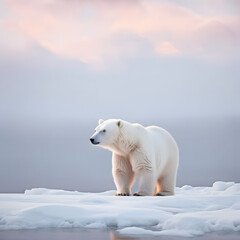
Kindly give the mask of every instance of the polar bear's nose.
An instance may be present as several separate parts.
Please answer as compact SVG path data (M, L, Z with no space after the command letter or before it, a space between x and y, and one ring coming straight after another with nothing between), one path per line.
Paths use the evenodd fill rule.
M91 143L93 144L94 142L94 138L90 138Z

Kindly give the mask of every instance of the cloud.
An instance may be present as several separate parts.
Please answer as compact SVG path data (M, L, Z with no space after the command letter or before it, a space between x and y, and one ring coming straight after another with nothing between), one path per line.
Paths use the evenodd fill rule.
M156 48L155 48L158 53L163 55L167 55L176 54L180 53L179 50L176 49L170 42L164 41L165 42L161 42L156 45Z
M195 11L191 8L171 2L142 0L128 1L112 1L106 0L102 1L90 0L76 1L54 0L34 1L26 0L20 1L14 0L5 1L7 12L1 21L1 27L5 32L7 37L11 38L12 44L8 44L7 41L1 42L10 48L14 45L14 41L19 42L19 39L24 39L24 46L33 44L37 44L60 57L70 59L76 59L86 63L99 65L124 58L141 55L145 51L150 51L151 54L159 56L173 55L213 58L217 59L222 58L239 56L240 28L239 20L233 15L229 14L225 16L214 14L214 18ZM220 4L224 5L223 0Z
M237 57L236 53L240 54L240 43L239 45L240 38L239 31L235 25L234 27L234 21L230 24L225 23L217 19L208 19L199 26L197 31L195 35L195 40L196 44L202 48L202 52L204 52L206 56L212 57L219 57L219 53L220 54L226 57ZM240 24L238 25L239 29L240 29Z

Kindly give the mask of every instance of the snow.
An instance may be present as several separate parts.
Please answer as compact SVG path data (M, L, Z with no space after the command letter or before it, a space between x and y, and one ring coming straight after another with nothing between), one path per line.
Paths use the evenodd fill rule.
M86 193L74 191L68 191L53 189L36 188L30 190L26 190L24 194L0 194L0 230L21 229L76 227L86 229L112 229L117 230L118 234L127 235L179 236L188 237L200 236L212 232L236 232L240 234L240 183L228 182L219 182L214 183L212 187L194 187L187 185L180 188L176 188L176 195L162 197L158 196L146 197L124 196L114 197L115 191L109 191L101 193Z

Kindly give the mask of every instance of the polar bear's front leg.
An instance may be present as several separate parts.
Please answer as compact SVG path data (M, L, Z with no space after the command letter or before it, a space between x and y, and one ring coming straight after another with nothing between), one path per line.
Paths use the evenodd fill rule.
M142 151L137 151L131 156L130 163L131 161L133 171L139 180L139 185L138 192L133 195L137 196L151 196L154 194L156 182L155 172L152 166L151 156L148 156L142 153Z
M129 160L121 156L114 153L113 152L112 159L112 172L115 184L117 189L117 193L116 196L127 196L131 195L131 187L133 183L134 177L134 176L131 165L129 162Z

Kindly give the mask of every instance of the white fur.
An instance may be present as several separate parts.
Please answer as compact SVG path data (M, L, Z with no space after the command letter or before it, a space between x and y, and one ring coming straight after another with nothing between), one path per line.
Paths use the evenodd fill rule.
M138 195L152 195L156 194L161 195L173 195L176 182L176 177L179 158L179 154L177 144L171 135L165 130L159 127L154 126L144 127L139 124L133 124L122 120L112 119L104 121L99 119L99 124L95 130L95 132L91 138L94 139L94 144L98 144L102 147L109 149L113 153L112 158L112 171L115 184L116 184L118 195L127 195L131 194L131 187L134 181L136 175L139 179L139 186Z

